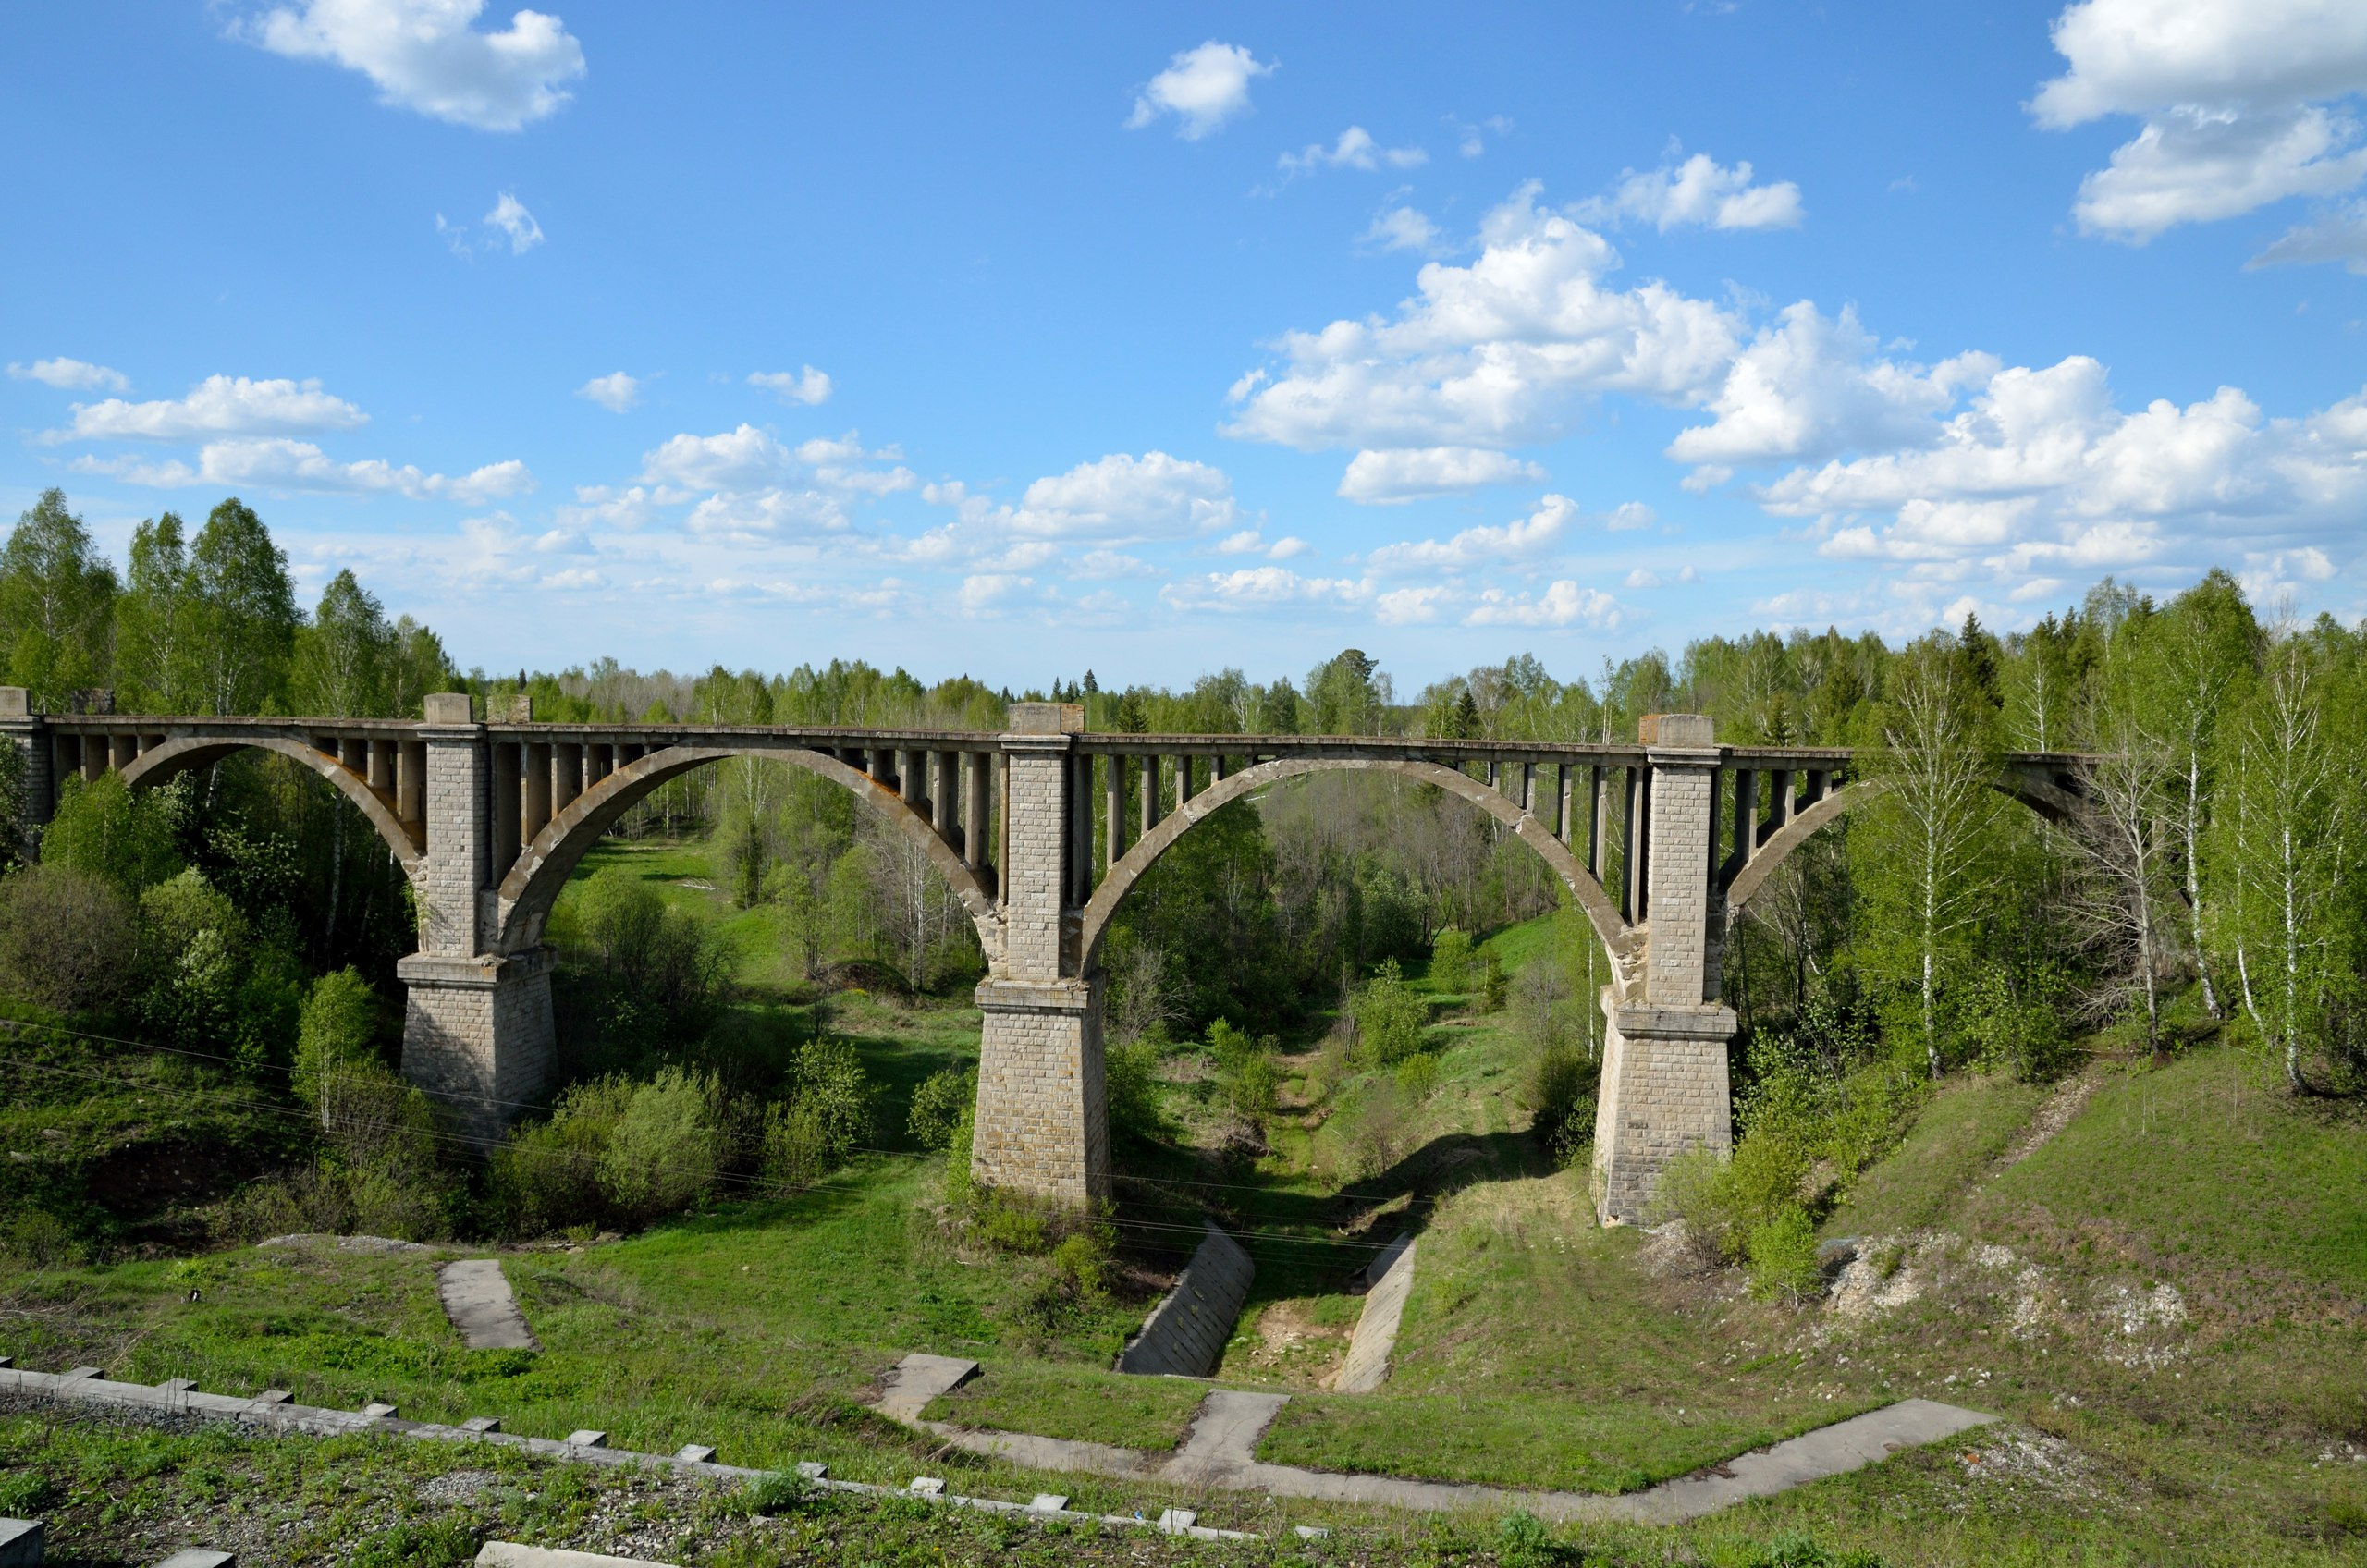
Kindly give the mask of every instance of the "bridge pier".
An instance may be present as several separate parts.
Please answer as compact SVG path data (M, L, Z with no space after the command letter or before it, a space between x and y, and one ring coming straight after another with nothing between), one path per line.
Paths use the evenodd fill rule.
M1636 922L1646 936L1641 997L1624 997L1607 987L1601 999L1607 1023L1590 1185L1600 1218L1633 1224L1648 1219L1660 1173L1674 1158L1697 1147L1731 1150L1731 1097L1727 1050L1738 1020L1719 999L1726 911L1713 857L1722 755L1707 716L1662 715L1647 717L1641 736L1649 763L1649 787L1638 802L1644 821L1631 840L1628 887L1643 890Z

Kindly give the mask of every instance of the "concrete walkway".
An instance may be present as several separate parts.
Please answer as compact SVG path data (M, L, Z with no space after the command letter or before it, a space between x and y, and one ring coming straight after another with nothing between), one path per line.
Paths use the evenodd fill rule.
M438 1294L447 1316L470 1349L541 1349L517 1305L512 1291L497 1259L454 1260L438 1271Z
M1745 1501L1862 1467L1902 1449L1935 1442L1997 1419L1993 1415L1920 1399L1907 1400L1730 1460L1706 1475L1671 1480L1637 1493L1609 1495L1527 1489L1320 1471L1258 1462L1254 1451L1288 1395L1218 1390L1210 1391L1182 1447L1166 1455L1096 1443L984 1430L901 1417L959 1449L1042 1469L1159 1479L1174 1485L1429 1511L1527 1509L1545 1519L1674 1524Z

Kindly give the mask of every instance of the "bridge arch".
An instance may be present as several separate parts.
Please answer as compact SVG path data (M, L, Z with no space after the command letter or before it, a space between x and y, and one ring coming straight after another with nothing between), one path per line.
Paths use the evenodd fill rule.
M1608 956L1614 977L1625 975L1638 949L1641 934L1626 923L1600 883L1569 849L1537 819L1496 789L1442 764L1413 758L1286 756L1252 766L1219 781L1164 817L1112 866L1082 912L1078 974L1090 974L1098 962L1098 949L1120 903L1159 857L1186 832L1222 807L1282 779L1325 771L1388 772L1435 786L1471 803L1509 828L1541 857L1575 897Z
M504 875L498 888L499 918L495 950L507 954L521 952L537 945L555 900L585 852L631 808L665 783L697 767L739 757L773 761L798 767L840 785L926 854L974 921L992 970L1000 968L999 915L994 898L956 852L888 786L826 753L800 746L680 744L663 748L620 766L592 786L549 821Z
M423 828L405 823L361 775L302 738L257 732L232 741L202 736L172 738L143 751L120 770L126 788L137 790L162 784L181 774L207 767L242 750L263 750L293 758L332 784L363 814L407 874L415 883L424 868L426 849Z
M1799 812L1758 847L1747 864L1736 871L1724 888L1730 915L1738 915L1789 855L1822 828L1884 791L1886 787L1878 779L1852 783ZM1992 788L2026 806L2043 819L2058 825L2066 824L2083 810L2075 777L2056 767L2016 760L1990 780Z

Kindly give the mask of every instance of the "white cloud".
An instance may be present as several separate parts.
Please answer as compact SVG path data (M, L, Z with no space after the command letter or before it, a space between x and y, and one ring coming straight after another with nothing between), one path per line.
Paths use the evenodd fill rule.
M1177 608L1249 609L1306 603L1355 604L1367 596L1367 587L1356 580L1306 577L1280 566L1265 566L1182 579L1165 587L1159 597Z
M1496 115L1478 124L1465 123L1452 116L1447 116L1448 123L1455 128L1457 135L1457 149L1460 155L1467 159L1480 157L1486 150L1487 142L1483 132L1490 133L1500 137L1509 135L1515 128L1515 122L1507 116Z
M2354 123L2316 107L2262 112L2173 105L2150 120L2136 138L2114 152L2109 167L2085 176L2074 211L2083 231L2140 244L2176 225L2237 216L2288 197L2339 193L2367 178L2367 148L2344 149L2357 135Z
M530 211L522 205L511 192L501 192L494 207L483 220L487 227L497 229L506 236L511 254L518 255L544 242L545 237L543 230Z
M1666 450L1678 462L1722 464L1828 456L1850 449L1877 449L1926 439L1932 417L1950 408L1958 387L1981 381L1998 369L1993 358L1966 355L1929 369L1876 356L1876 343L1848 307L1833 319L1804 300L1787 308L1735 358L1717 394L1708 401L1714 423L1681 431Z
M1625 609L1613 596L1592 588L1580 588L1574 581L1563 580L1552 582L1541 595L1510 594L1499 589L1488 589L1465 618L1466 625L1565 628L1578 624L1600 631L1615 631L1625 621Z
M566 569L545 576L540 581L539 587L572 592L607 587L607 579L595 569Z
M1234 386L1239 410L1226 434L1307 449L1349 446L1378 448L1510 446L1559 435L1581 396L1613 390L1681 404L1700 400L1723 374L1737 343L1741 325L1724 310L1652 281L1624 291L1601 284L1619 258L1604 240L1566 215L1539 209L1533 181L1488 215L1481 227L1482 254L1467 267L1431 263L1417 273L1418 296L1401 304L1394 319L1338 320L1318 331L1288 333L1280 345L1287 363L1272 380L1245 379Z
M1172 56L1169 67L1151 79L1139 93L1125 127L1139 129L1166 114L1178 119L1178 134L1190 141L1203 138L1250 108L1250 83L1256 79L1274 72L1276 65L1257 61L1246 48L1212 40Z
M136 484L167 488L202 484L330 494L397 494L413 499L442 499L472 504L532 490L534 482L525 464L515 459L486 465L460 477L429 473L409 464L399 468L377 459L343 463L326 456L315 444L283 438L235 438L205 444L194 467L178 461L157 465L83 459L75 465L80 472L105 472Z
M838 500L817 491L772 486L755 489L718 491L700 501L689 513L684 526L693 535L736 544L760 544L781 538L843 532L849 522Z
M1580 205L1579 216L1603 222L1633 221L1650 224L1663 232L1681 226L1738 230L1797 227L1804 217L1797 185L1789 181L1754 186L1752 165L1748 160L1724 167L1703 153L1649 171L1625 171L1613 195Z
M1456 447L1358 451L1346 469L1335 493L1344 498L1364 504L1400 504L1422 497L1462 493L1490 484L1542 481L1547 475L1540 466L1485 448Z
M635 377L621 370L607 375L593 378L577 389L577 394L615 413L624 413L639 400L640 384Z
M1427 540L1389 545L1372 552L1367 569L1380 574L1429 570L1456 570L1496 561L1533 559L1551 553L1578 517L1577 505L1566 496L1548 494L1531 515L1501 527L1476 527L1463 531L1447 541Z
M1672 576L1643 567L1633 568L1625 579L1625 586L1630 589L1650 590L1674 584L1688 584L1697 581L1699 575L1696 567L1688 565L1680 569Z
M472 27L484 8L484 0L305 0L297 7L279 7L234 26L233 35L290 58L324 60L364 73L378 86L382 101L456 124L489 130L513 130L553 113L570 97L560 85L584 74L583 49L557 17L521 8L504 31L480 32Z
M1313 547L1304 539L1290 535L1269 543L1264 539L1260 529L1249 528L1233 533L1217 544L1216 552L1220 555L1261 554L1274 560L1293 558Z
M756 490L774 483L786 474L792 463L792 454L767 433L744 423L732 431L706 436L680 433L644 456L643 482L674 490Z
M2353 202L2315 222L2292 227L2247 263L2248 268L2287 263L2339 263L2355 274L2367 275L2367 202Z
M975 616L997 612L1012 599L1035 584L1032 577L1011 573L978 573L965 577L958 594L959 603L965 613Z
M1381 148L1363 127L1352 125L1342 132L1328 150L1321 142L1311 143L1296 153L1285 153L1280 155L1277 165L1286 179L1331 168L1352 168L1372 172L1384 165L1398 169L1416 167L1428 163L1428 153L1420 147Z
M785 400L813 406L826 402L832 391L832 380L828 374L806 363L797 372L754 372L746 378L749 385L774 392Z
M1386 251L1405 251L1427 256L1441 252L1442 233L1428 216L1413 207L1401 202L1388 206L1377 213L1360 238L1363 243Z
M1029 486L1018 507L1002 519L1012 533L1045 537L1177 537L1230 527L1240 518L1228 478L1220 470L1153 450L1139 457L1117 453L1076 467L1062 475L1041 477Z
M1604 519L1604 526L1608 532L1622 532L1637 530L1649 527L1657 521L1657 512L1646 503L1630 501L1620 504Z
M578 528L599 526L628 532L640 528L653 518L657 500L645 486L636 485L621 489L606 486L578 486L574 502L554 508L554 519L564 527Z
M102 390L120 392L129 390L129 382L123 374L108 367L64 357L35 361L30 367L12 362L6 366L6 374L13 379L36 381L60 390Z
M2075 211L2083 230L2141 244L2176 224L2223 220L2293 196L2337 194L2367 178L2367 153L2354 121L2322 105L2367 90L2367 10L2351 0L2083 0L2060 13L2052 38L2071 68L2042 86L2029 107L2041 125L2060 129L2119 114L2143 117L2140 133L2083 180Z
M1383 625L1429 624L1437 619L1441 602L1449 596L1451 591L1442 586L1432 586L1399 589L1380 594L1375 600L1375 618Z
M119 398L73 407L74 418L69 431L51 433L48 439L142 439L170 441L218 436L292 434L358 428L368 417L351 403L324 392L318 380L255 380L217 374L207 378L183 398L130 403Z

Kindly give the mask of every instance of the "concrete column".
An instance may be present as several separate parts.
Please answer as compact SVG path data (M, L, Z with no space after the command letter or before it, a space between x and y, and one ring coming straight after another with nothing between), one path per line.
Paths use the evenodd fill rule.
M1105 865L1114 867L1126 851L1127 837L1125 815L1127 758L1113 753L1103 759L1105 804Z
M37 856L41 830L50 819L54 798L54 750L43 718L31 710L26 688L0 686L0 740L17 748L20 765L19 798L16 804L17 827L19 836L18 853L29 862Z
M515 862L521 850L519 830L522 818L521 744L511 741L497 740L487 742L490 757L490 864L496 868L494 882Z
M521 745L522 764L521 814L519 832L521 845L532 843L548 824L552 814L552 748L547 742L529 742ZM499 868L506 875L507 864Z
M931 815L928 793L929 752L920 748L904 748L901 753L901 764L898 780L901 799L908 807L926 819Z
M128 768L138 753L136 734L115 734L107 738L109 758L108 765L111 769L118 772Z
M1175 809L1180 811L1194 796L1193 758L1188 754L1181 754L1175 760Z
M423 835L426 791L427 749L423 742L404 740L399 745L398 758L397 815L404 824Z
M1641 801L1641 834L1629 850L1641 852L1646 947L1641 995L1622 997L1606 988L1602 1000L1608 1025L1591 1184L1599 1212L1606 1220L1647 1220L1659 1173L1676 1155L1703 1145L1725 1154L1732 1145L1727 1048L1737 1021L1716 998L1725 914L1709 858L1715 837L1719 754L1707 717L1664 714L1646 718L1643 736L1650 766L1649 792Z
M962 851L965 836L960 811L962 774L962 753L945 749L936 753L934 809L934 826L940 839L959 854Z
M106 770L108 759L108 749L104 737L93 734L81 737L81 776L86 783L95 783Z
M514 956L491 952L497 875L509 864L492 853L503 820L513 839L520 826L516 742L491 742L472 717L465 693L430 694L419 735L424 766L423 815L426 826L426 867L417 885L421 904L421 949L397 964L407 992L402 1072L433 1096L455 1129L481 1147L490 1146L520 1106L536 1102L549 1078L554 1049L550 988L551 949L537 948ZM495 774L507 771L507 793L495 788Z
M1146 754L1141 760L1141 777L1138 793L1138 827L1137 838L1146 837L1155 828L1159 820L1159 780L1158 756Z
M1004 918L1003 962L975 993L984 1019L973 1174L985 1183L1080 1207L1107 1199L1110 1187L1100 982L1075 975L1076 876L1091 839L1079 847L1074 825L1088 793L1080 786L1073 737L1082 727L1082 711L1073 704L1017 704L1011 712L1012 731L1000 738L1004 767L1000 899Z
M584 747L580 743L554 743L552 748L553 766L551 788L551 808L554 815L565 811L581 794L583 785Z
M336 742L337 760L344 768L359 777L366 777L368 766L368 754L369 743L366 738L341 737Z
M391 798L395 793L398 743L391 740L373 738L367 741L365 781L370 789L383 798Z
M986 870L989 864L988 849L991 816L991 778L994 756L987 752L963 753L966 766L963 851L964 865L975 873Z

